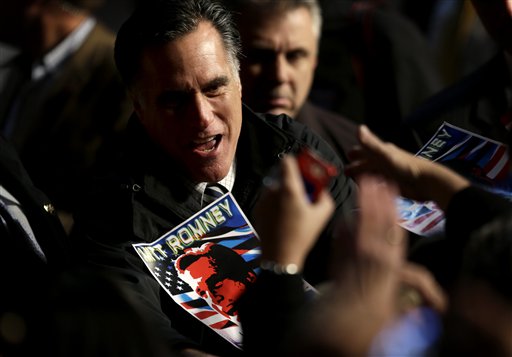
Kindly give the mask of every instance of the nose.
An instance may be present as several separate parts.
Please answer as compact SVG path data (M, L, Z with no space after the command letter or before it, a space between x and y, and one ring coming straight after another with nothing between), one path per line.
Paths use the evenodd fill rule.
M279 83L283 83L288 80L289 72L289 65L285 55L283 54L277 54L272 62L272 65L270 69L270 76L275 82Z
M217 304L221 304L225 299L223 295L215 294L214 297L215 299Z
M206 97L201 93L196 93L194 97L189 104L189 109L187 114L188 118L183 118L188 121L199 130L205 130L214 120L215 116L211 105Z

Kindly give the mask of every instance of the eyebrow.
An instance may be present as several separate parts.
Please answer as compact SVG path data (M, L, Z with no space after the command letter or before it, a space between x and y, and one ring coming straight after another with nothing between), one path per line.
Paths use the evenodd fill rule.
M228 76L222 75L211 80L201 87L201 92L206 92L211 91L223 86L227 86L230 80ZM193 91L189 90L166 90L159 95L157 101L160 102L170 98L182 98Z
M224 86L228 85L229 81L229 79L227 76L223 75L215 78L204 85L201 89L203 92L207 92L218 88Z

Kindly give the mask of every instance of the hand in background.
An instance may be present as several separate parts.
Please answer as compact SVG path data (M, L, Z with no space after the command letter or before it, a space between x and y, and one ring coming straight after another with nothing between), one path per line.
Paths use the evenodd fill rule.
M397 224L398 220L395 201L398 192L396 186L379 177L364 175L358 179L359 189L358 204L360 208L355 233L351 236L339 236L337 241L335 269L334 285L335 289L344 295L343 299L346 303L360 306L365 305L368 312L388 318L394 313L395 299L399 281L399 274L405 263L405 253L407 245L406 235L402 228Z
M360 143L349 155L352 162L346 168L346 174L352 176L359 176L364 173L380 175L397 183L402 196L421 201L434 200L441 209L446 209L449 201L454 194L470 185L469 181L453 171L442 165L413 155L390 143L383 142L369 130L365 125L359 127L358 136Z
M374 338L396 315L396 300L399 284L399 271L403 268L405 251L407 244L405 233L397 224L397 216L395 202L397 188L380 177L362 175L359 179L359 215L355 231L352 236L343 235L337 239L333 264L337 269L331 286L307 314L308 326L304 327L302 333L309 338L297 338L298 351L304 356L313 351L331 351L332 355L361 356L366 355Z
M442 314L446 312L448 305L447 296L441 287L430 272L423 266L411 263L406 263L399 273L399 277L401 285L398 298L398 308L399 312L406 312L419 306L428 306Z
M262 252L262 259L273 261L279 264L295 264L302 270L305 259L313 245L334 211L334 201L326 190L322 191L316 202L310 202L307 196L297 162L294 157L288 156L281 161L281 176L265 189L255 209L255 228L261 240Z

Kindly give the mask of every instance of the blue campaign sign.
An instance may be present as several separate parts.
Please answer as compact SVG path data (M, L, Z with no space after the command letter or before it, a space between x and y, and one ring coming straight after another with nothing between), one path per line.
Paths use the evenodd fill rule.
M440 127L435 134L416 155L432 161L435 161L446 166L467 178L475 185L512 200L512 174L510 170L510 163L507 146L502 143L492 140L455 126L445 122ZM444 213L432 202L419 202L403 198L398 198L397 203L400 219L400 225L404 228L419 235L428 236L442 232L444 228Z

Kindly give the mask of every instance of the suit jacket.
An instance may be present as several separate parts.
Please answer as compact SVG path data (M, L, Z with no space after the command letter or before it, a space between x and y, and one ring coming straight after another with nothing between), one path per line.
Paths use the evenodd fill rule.
M202 325L172 301L149 273L130 244L153 241L201 209L200 193L187 189L180 175L180 169L166 154L150 140L136 117L129 123L126 147L114 172L90 187L92 191L75 215L76 223L72 241L77 245L76 251L84 253L87 265L119 273L120 278L144 305L146 314L151 320L156 330L162 332L172 348L178 348L195 341L208 351L224 356L237 355L234 348L209 329L204 329ZM242 127L237 149L236 179L232 192L241 209L251 221L254 207L262 189L262 182L279 161L283 153L296 153L304 146L311 147L339 168L341 174L329 185L329 190L335 201L337 212L352 207L355 193L355 184L343 174L343 164L329 146L305 126L286 116L259 116L244 107ZM306 261L305 276L311 284L315 284L326 279L328 266L327 256L330 249L333 226L329 226L320 238Z
M297 121L306 125L327 142L335 151L344 163L348 163L348 153L354 146L358 144L357 137L357 127L356 123L344 117L329 111L323 109L315 105L308 101L306 101L296 118Z
M0 264L3 268L1 270L2 277L10 278L18 270L13 268L21 264L25 267L21 271L34 273L43 268L49 268L53 270L63 269L67 261L65 234L63 229L53 210L49 200L40 190L35 187L20 161L16 152L4 138L0 136L0 185L4 188L19 201L22 211L27 218L36 239L46 257L46 262L39 257L27 242L27 237L14 231L15 236L0 234L0 239L2 246Z
M499 54L476 71L459 82L437 94L428 100L405 120L406 126L415 132L415 143L398 143L411 151L415 151L422 147L432 136L443 122L447 122L506 144L508 133L501 121L502 117L511 106L507 98L507 92L511 87L510 78L503 53Z
M117 73L113 58L114 35L100 24L96 24L82 46L49 78L34 84L23 98L15 129L9 139L18 151L24 165L37 186L46 193L58 208L70 210L78 192L82 189L80 179L89 174L97 158L100 147L112 137L124 126L131 112L131 106L128 101L124 87ZM6 118L6 112L0 110L0 127L4 125Z

